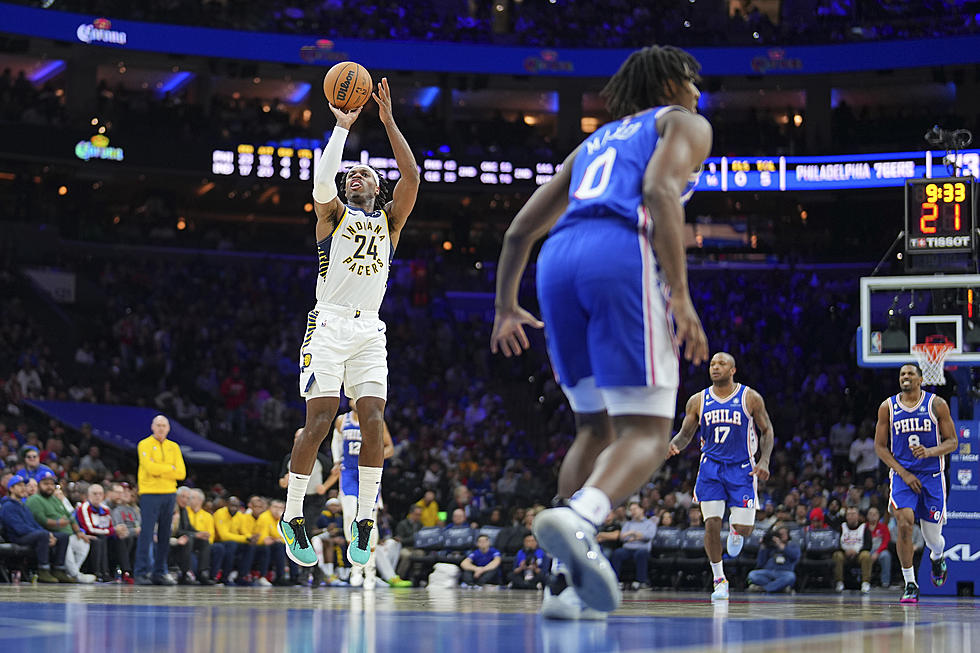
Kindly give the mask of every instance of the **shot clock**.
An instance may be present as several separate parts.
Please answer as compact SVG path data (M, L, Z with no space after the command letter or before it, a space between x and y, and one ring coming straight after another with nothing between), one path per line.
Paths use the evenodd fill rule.
M942 254L974 251L976 243L974 224L976 181L970 177L949 177L951 178L908 179L905 188L906 230L906 254L912 256L919 254Z

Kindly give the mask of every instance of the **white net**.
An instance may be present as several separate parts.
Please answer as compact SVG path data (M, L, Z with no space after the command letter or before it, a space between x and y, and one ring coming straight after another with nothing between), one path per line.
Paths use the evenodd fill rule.
M929 385L944 385L946 381L944 371L944 363L947 355L954 347L953 343L947 342L928 342L916 345L911 348L923 373L923 383Z

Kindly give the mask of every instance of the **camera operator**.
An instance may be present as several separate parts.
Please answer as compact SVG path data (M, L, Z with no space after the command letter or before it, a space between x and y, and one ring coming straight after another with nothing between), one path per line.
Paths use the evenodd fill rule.
M780 526L773 530L769 531L764 538L758 554L757 563L757 568L749 572L748 580L751 584L750 590L774 593L790 589L796 582L795 568L800 558L800 550L798 545L790 541L788 528Z
M545 578L544 570L546 565L546 553L538 547L537 540L533 534L529 533L524 538L523 549L517 553L511 577L511 581L513 589L540 589L543 585Z

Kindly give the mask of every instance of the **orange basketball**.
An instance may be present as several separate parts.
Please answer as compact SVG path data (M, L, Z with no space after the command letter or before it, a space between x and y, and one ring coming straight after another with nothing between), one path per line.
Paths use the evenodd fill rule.
M354 110L364 105L371 96L373 82L369 72L362 65L349 61L336 64L326 73L323 84L325 96L329 103L341 110Z

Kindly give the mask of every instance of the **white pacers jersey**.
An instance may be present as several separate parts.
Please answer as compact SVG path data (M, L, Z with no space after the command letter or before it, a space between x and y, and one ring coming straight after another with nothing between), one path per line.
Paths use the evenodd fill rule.
M318 275L316 289L317 302L375 312L379 310L385 293L390 264L393 255L386 211L382 210L366 213L360 209L345 205L345 209L337 226L332 234L318 243Z

